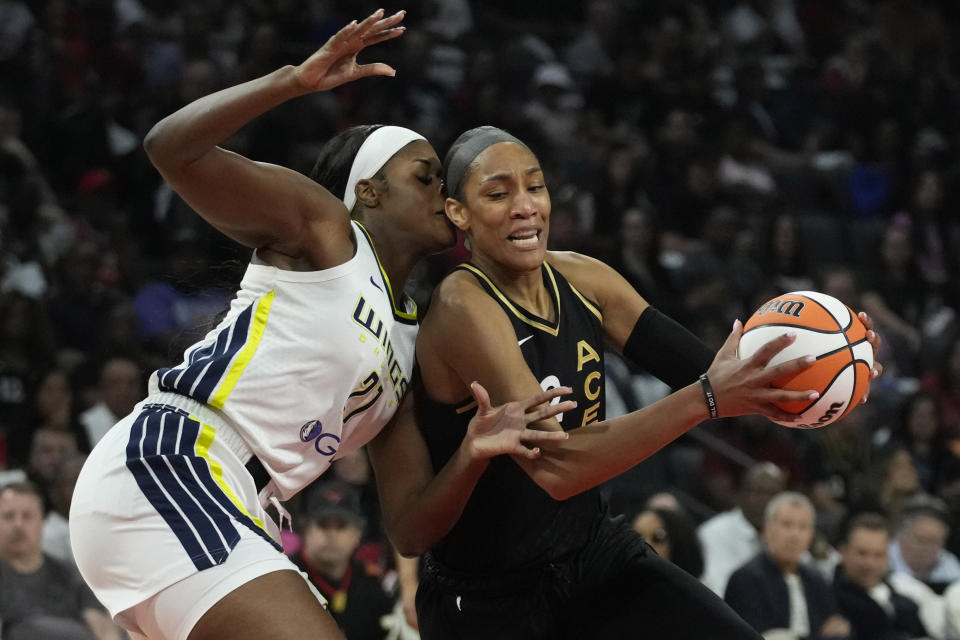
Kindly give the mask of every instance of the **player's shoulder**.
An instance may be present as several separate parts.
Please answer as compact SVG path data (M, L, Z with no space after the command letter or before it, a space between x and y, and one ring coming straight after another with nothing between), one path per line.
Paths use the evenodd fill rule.
M491 309L498 308L495 302L472 273L462 269L457 269L446 275L443 279L435 288L431 298L429 310L424 320L424 326L439 320L445 323L464 322L490 313Z
M582 254L570 251L548 251L546 258L548 264L563 275L570 283L586 295L590 295L601 289L615 271L605 263L595 258Z

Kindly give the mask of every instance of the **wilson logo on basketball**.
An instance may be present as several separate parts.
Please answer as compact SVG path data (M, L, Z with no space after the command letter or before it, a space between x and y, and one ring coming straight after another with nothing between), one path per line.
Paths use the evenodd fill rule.
M844 403L833 402L828 409L815 423L803 425L796 425L797 428L817 428L831 422L839 411L844 407Z
M761 316L767 313L776 313L793 316L799 318L802 311L805 305L804 301L792 300L784 300L774 299L764 304L756 311L755 315Z

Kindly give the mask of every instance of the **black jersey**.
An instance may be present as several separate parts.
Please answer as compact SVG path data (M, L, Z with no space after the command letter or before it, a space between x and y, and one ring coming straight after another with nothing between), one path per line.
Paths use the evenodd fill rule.
M508 455L495 457L480 479L457 525L431 552L436 560L452 570L487 573L522 569L558 559L585 545L607 511L596 488L560 502L548 496ZM577 408L558 417L565 431L604 419L604 382L602 317L597 305L583 296L561 274L545 263L542 267L543 280L553 302L555 320L551 322L532 314L508 298L482 271L470 263L459 266L473 274L509 317L525 360L544 389L567 385L575 389L569 398L578 401ZM416 395L419 423L436 471L440 469L460 446L476 407L472 397L455 406L431 400L419 384Z

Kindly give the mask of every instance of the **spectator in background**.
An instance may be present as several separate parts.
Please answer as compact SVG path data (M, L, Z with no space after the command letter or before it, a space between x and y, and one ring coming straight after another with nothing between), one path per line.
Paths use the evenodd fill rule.
M370 466L366 446L358 450L342 455L332 462L330 470L332 477L353 487L360 496L360 503L365 523L356 555L365 561L383 567L386 557L386 537L381 524L381 517L377 491ZM309 487L305 500L309 501L314 487Z
M46 315L40 302L17 292L0 293L0 307L3 311L0 321L0 427L3 431L8 448L8 454L13 464L21 464L25 461L31 437L29 391L34 367L47 367L53 358L53 346Z
M764 271L771 286L779 293L792 291L811 290L814 286L810 268L806 261L806 253L802 239L799 218L794 213L784 210L775 215L769 223L763 262Z
M814 535L814 509L812 503L802 494L794 492L783 492L774 497L766 507L763 529L764 550L732 574L726 588L724 600L756 630L765 634L774 630L789 630L796 639L820 640L830 638L847 638L850 634L850 624L839 614L831 587L816 570L802 565L801 560L808 551Z
M43 513L42 496L32 484L12 483L0 489L0 597L0 617L4 639L18 638L25 640L119 640L120 634L82 579L59 562L44 554L42 547Z
M928 372L922 379L922 386L932 393L938 404L943 421L944 435L949 439L955 439L960 438L960 333L957 333L944 349L935 369Z
M103 362L98 372L95 396L97 401L80 415L80 421L84 428L90 447L94 446L121 417L126 416L143 397L143 377L138 363L124 356L113 356Z
M81 451L89 452L90 448L86 432L79 420L79 402L73 381L69 373L61 368L51 368L42 375L32 391L33 424L35 429L46 429L73 434Z
M337 480L326 480L313 487L307 502L301 539L301 549L290 558L310 579L327 600L328 610L349 640L384 640L386 633L379 619L393 610L393 600L384 590L379 567L358 560L354 555L360 543L365 521L359 493L353 485Z
M796 444L790 439L788 430L764 418L757 416L743 416L725 422L724 426L731 429L719 436L722 440L751 459L760 462L771 462L783 471L789 488L798 489L804 485L805 473L800 452ZM708 449L705 453L702 462L703 484L712 505L720 509L733 508L736 500L736 489L740 484L740 478L744 472L742 466L715 449Z
M648 202L642 202L624 209L615 241L615 254L610 263L613 268L619 273L652 305L672 316L676 311L676 292L673 286L671 276L661 260L661 232L652 207Z
M892 436L893 441L911 454L918 476L919 483L927 494L938 494L941 488L955 481L960 475L960 460L954 452L944 433L940 409L934 396L928 391L919 391L906 398L902 407L898 422Z
M676 287L684 292L682 300L686 314L689 318L688 325L694 328L718 318L737 317L743 313L743 306L762 279L759 268L749 255L745 253L739 240L743 229L743 217L740 211L730 206L723 205L713 208L702 223L701 240L689 252L683 264L676 273Z
M861 407L825 428L805 433L806 446L804 461L810 495L817 509L820 529L830 533L848 512L851 505L861 504L865 500L873 500L875 487L874 472L876 461L876 452L871 440L872 417L868 407Z
M679 509L652 508L648 507L636 515L632 520L633 529L640 533L660 556L672 562L699 580L702 576L704 563L701 544L696 534L696 527L689 517Z
M53 504L52 493L61 465L65 459L76 454L78 450L75 436L68 432L45 429L38 429L33 433L26 471L30 480L38 489L43 497L45 511Z
M55 476L50 489L50 500L51 504L44 520L42 542L43 551L50 556L78 573L70 543L68 523L69 511L73 492L79 473L87 456L79 454L75 454L67 457L62 461Z
M747 470L742 479L737 494L737 506L712 517L698 527L697 534L703 548L704 562L703 582L718 595L723 595L730 575L761 550L760 531L763 525L763 514L769 500L786 488L786 477L782 470L773 463L759 463Z
M892 352L891 366L902 375L915 375L917 371L917 359L922 341L922 325L929 311L929 295L914 253L909 220L899 215L881 234L879 246L879 264L872 264L864 270L862 304L869 314L876 318L878 330L884 334Z
M47 303L49 316L58 350L58 359L69 366L75 366L81 363L99 348L103 337L103 319L109 306L118 295L104 281L103 246L91 238L77 240L58 260L54 270L55 282Z
M904 509L910 502L925 495L923 488L920 483L918 471L911 453L905 448L901 446L895 446L889 448L884 456L880 457L875 465L879 477L876 483L876 503L889 520L899 522Z
M856 638L875 640L908 640L928 635L920 618L918 603L898 591L888 578L889 569L888 556L889 537L886 520L879 514L865 513L854 517L848 526L846 534L839 547L842 559L836 570L834 585L838 606L841 613L850 623Z
M891 568L894 572L906 573L922 581L939 593L943 592L947 585L960 579L960 561L958 557L944 548L950 529L950 525L945 507L939 500L923 499L915 501L906 507L896 533L895 539L891 542L889 551Z
M179 353L202 336L215 325L214 316L225 309L229 300L228 292L214 288L208 284L210 265L207 253L197 237L188 234L179 236L167 251L167 259L161 270L162 278L148 280L137 291L132 301L137 317L141 341L154 351L165 354Z

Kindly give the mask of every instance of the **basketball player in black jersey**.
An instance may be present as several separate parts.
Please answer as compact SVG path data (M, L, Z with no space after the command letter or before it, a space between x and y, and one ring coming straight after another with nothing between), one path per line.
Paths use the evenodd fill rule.
M758 413L776 418L789 417L771 402L808 399L813 392L789 392L772 387L772 379L804 368L811 361L803 358L765 369L771 358L794 339L788 335L775 339L749 360L739 361L735 353L742 327L738 322L716 358L690 334L651 308L616 272L600 262L577 254L546 252L550 203L539 162L523 143L498 129L484 126L461 135L445 158L446 214L468 236L473 260L449 275L436 290L417 343L422 385L416 387L420 432L412 421L394 421L371 446L388 531L401 553L426 553L416 607L423 640L463 638L533 639L538 638L760 638L707 587L654 553L624 521L610 517L595 486L639 462L707 417ZM568 430L567 440L541 443L540 455L483 458L470 451L468 421L475 411L488 411L491 398L498 403L530 395L535 389L569 385L578 408L541 423L541 428ZM646 366L679 391L649 407L611 421L604 421L603 349L605 344ZM476 393L480 407L471 398L470 381L479 381L490 393ZM876 350L880 339L870 332Z

